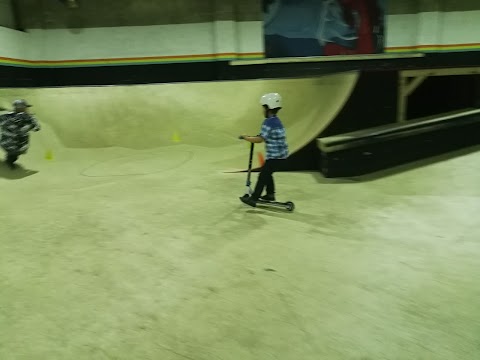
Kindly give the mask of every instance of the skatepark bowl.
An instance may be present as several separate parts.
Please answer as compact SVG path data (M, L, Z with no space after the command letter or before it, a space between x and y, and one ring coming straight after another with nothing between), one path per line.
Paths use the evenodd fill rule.
M357 72L306 79L102 87L22 89L0 89L1 105L8 106L14 98L27 98L43 129L31 135L31 148L13 172L0 163L0 359L115 359L276 360L478 359L480 344L480 266L480 233L476 216L480 211L480 154L468 151L446 160L434 161L364 181L359 179L327 180L317 173L291 172L275 174L278 201L295 201L295 213L266 208L251 208L238 201L244 191L247 165L250 146L237 135L258 133L263 118L258 100L263 93L277 91L283 95L285 104L280 116L286 127L292 153L310 141L335 118L356 85Z

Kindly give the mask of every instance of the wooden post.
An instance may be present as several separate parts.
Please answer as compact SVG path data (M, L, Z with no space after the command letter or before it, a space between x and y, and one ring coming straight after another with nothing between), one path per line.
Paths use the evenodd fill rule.
M407 77L404 76L402 72L399 72L398 87L398 94L397 115L397 122L404 122L406 119L407 101L407 97L405 93L407 84Z

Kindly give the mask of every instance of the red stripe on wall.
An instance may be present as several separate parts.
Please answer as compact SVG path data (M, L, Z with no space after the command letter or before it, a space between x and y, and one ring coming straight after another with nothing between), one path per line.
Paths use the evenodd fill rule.
M411 49L428 48L426 49L433 48L443 48L462 47L466 47L464 48L473 47L479 47L480 49L480 43L470 43L468 44L458 44L438 45L415 45L409 46L391 47L385 48L388 50L396 50Z
M0 57L0 60L6 61L21 62L31 64L43 63L44 64L55 64L68 62L69 63L76 63L99 62L103 62L122 61L129 62L127 61L147 60L171 60L175 59L179 60L184 59L195 59L208 57L211 58L221 57L258 56L264 56L264 53L220 53L216 54L187 55L169 56L153 56L149 57L129 58L114 58L104 59L106 58L94 59L70 60L29 60L10 58L4 57Z

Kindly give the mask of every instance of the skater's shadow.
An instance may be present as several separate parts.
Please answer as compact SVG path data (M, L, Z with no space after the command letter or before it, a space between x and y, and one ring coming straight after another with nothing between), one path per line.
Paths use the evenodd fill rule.
M292 216L295 217L295 212L291 212L281 209L267 207L257 206L258 207L245 211L249 214L265 215L278 218L291 219L292 219Z
M14 169L10 169L4 162L0 162L0 178L2 178L10 180L18 180L34 175L38 173L38 171L26 169L19 165Z

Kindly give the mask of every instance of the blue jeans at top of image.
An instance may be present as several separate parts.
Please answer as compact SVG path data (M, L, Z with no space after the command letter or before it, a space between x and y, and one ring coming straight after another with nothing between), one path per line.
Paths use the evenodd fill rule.
M322 47L329 42L333 42L348 47L352 47L357 38L356 30L351 28L344 22L343 17L342 9L336 0L277 0L270 5L265 16L264 29L265 35L278 35L286 38L295 39L314 39L318 41Z

